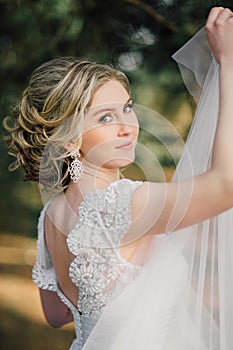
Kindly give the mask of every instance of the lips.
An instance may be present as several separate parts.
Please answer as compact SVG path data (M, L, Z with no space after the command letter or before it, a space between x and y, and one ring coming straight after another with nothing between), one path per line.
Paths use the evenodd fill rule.
M116 149L130 149L131 148L133 143L131 142L133 141L128 141L126 142L121 145L116 147Z

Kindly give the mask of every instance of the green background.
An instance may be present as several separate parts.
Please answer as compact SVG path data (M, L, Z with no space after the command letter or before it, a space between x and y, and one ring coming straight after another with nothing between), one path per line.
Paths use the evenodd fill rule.
M217 5L232 8L232 1L190 0L118 0L99 1L89 0L10 0L0 2L0 116L1 120L12 112L12 106L16 103L24 88L33 69L43 62L54 57L72 55L104 63L112 64L126 73L131 83L133 96L136 103L152 108L162 114L171 121L185 139L191 120L188 112L182 116L183 106L189 104L191 111L195 105L186 92L175 63L171 59L171 55L204 25L210 8ZM8 173L8 167L13 159L8 155L3 139L5 132L1 126L0 133L0 250L0 289L1 315L0 341L1 349L67 349L73 336L70 328L58 331L47 326L44 322L41 313L36 320L39 305L36 290L30 283L31 268L35 255L36 221L42 205L39 192L36 184L23 182L23 172ZM171 165L166 157L161 157L161 165L167 168ZM29 298L31 294L35 295L36 301Z

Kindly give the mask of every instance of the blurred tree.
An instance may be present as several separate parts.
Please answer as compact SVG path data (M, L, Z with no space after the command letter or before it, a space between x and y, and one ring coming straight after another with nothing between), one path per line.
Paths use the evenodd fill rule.
M29 76L33 69L43 62L56 56L73 55L101 62L110 63L127 73L133 88L137 103L149 106L166 114L168 118L173 119L174 111L178 110L181 96L187 96L176 67L170 57L185 41L204 25L206 17L211 7L216 5L232 7L232 0L139 0L107 0L103 1L91 0L0 0L0 24L1 28L0 37L0 114L2 119L6 114L10 114L10 106L16 102L27 82ZM22 173L8 174L7 168L11 160L6 154L6 147L1 142L0 187L1 192L0 203L0 222L2 230L9 230L26 234L31 231L35 235L34 225L40 204L39 195L32 185L19 182L22 178ZM1 139L5 131L1 130Z

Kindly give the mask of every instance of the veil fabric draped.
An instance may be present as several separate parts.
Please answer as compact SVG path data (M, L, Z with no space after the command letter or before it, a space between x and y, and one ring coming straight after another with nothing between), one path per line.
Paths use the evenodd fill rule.
M134 281L126 287L124 291L106 307L84 346L84 350L209 350L233 350L233 333L231 329L233 322L233 211L229 210L220 215L196 225L168 234L162 234L154 236L147 261ZM198 102L198 105L186 145L172 181L179 181L194 175L202 173L208 169L209 165L217 122L219 104L218 65L210 52L204 30L201 30L173 56L179 65L182 76L190 92ZM186 166L190 161L191 156L192 167Z

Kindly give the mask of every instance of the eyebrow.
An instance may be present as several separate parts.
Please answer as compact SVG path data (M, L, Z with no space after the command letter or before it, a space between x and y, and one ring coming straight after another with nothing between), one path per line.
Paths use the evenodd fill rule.
M96 111L93 115L94 118L97 114L105 112L115 111L117 109L115 108L109 108L105 107L107 108L100 109ZM123 107L124 107L131 101L133 101L131 96L130 98L129 96L129 99L124 103ZM118 102L114 102L112 103L119 104ZM90 107L90 109L92 108L94 107Z

